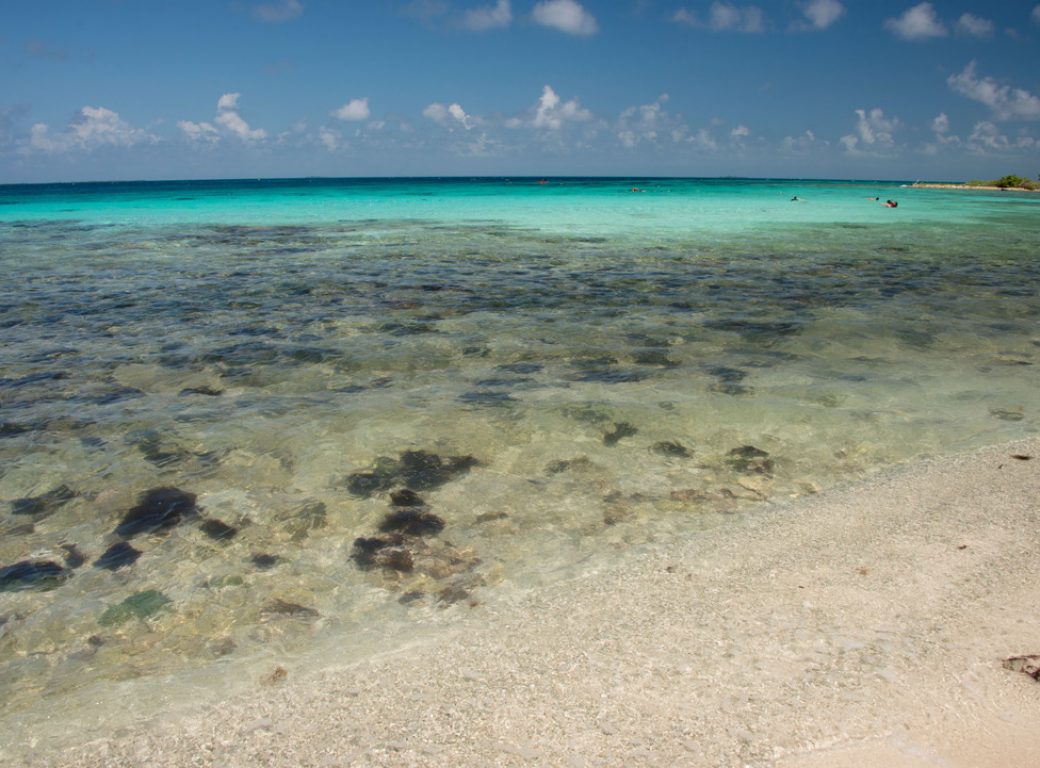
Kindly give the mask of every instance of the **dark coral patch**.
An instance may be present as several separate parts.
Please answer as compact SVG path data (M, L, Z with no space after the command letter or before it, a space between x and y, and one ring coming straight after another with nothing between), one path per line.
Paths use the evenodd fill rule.
M604 434L603 439L604 444L608 446L614 446L623 438L635 435L638 431L636 427L626 422L620 422L614 424L614 429L610 432Z
M404 508L392 512L387 515L379 526L380 532L387 533L395 532L413 536L435 535L441 532L445 525L444 521L436 515L420 509L410 508Z
M77 496L76 492L63 484L39 496L16 499L11 502L11 513L17 515L31 515L37 518L41 518L51 514L63 506L69 501Z
M414 566L412 554L405 545L404 538L398 535L388 537L364 537L356 539L353 544L354 550L351 556L362 570L370 570L377 567L402 572L411 572Z
M419 495L410 489L406 488L391 492L391 502L394 506L403 507L410 507L423 506L425 502Z
M129 510L115 530L116 534L126 539L142 533L165 530L173 527L187 518L195 516L198 512L195 495L173 487L162 487L149 490L141 494L136 505Z
M55 588L65 581L71 573L61 565L50 561L21 561L10 566L0 568L0 592L17 591L35 589L43 591Z
M773 472L774 464L768 452L751 445L745 445L728 452L726 460L731 467L741 472L759 474L770 476Z
M141 552L126 542L119 542L109 547L94 563L94 567L110 570L114 571L122 567L132 565L140 557Z
M217 541L226 540L234 537L237 533L238 529L220 521L215 519L207 519L200 525L200 529L208 537Z
M389 490L393 487L402 485L417 491L432 490L439 487L479 465L478 460L471 456L442 457L425 451L404 451L398 459L378 457L374 470L350 474L346 485L352 494L367 498L375 493Z

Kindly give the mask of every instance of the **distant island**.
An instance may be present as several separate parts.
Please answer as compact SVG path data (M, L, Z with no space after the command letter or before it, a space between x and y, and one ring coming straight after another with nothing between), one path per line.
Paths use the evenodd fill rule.
M938 183L916 182L910 186L916 188L947 189L978 189L1024 191L1040 191L1040 182L1036 182L1018 175L1008 175L998 179L986 181L980 180L973 180L962 183Z

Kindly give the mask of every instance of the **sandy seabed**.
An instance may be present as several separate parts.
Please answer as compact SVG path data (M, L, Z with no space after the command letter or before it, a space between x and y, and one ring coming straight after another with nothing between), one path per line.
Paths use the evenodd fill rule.
M451 632L354 665L310 675L290 669L282 683L260 686L252 697L136 725L127 731L61 751L39 743L28 764L46 766L739 766L790 768L1040 767L1040 682L1003 666L1005 658L1040 652L1040 438L904 467L848 488L766 508L652 554L634 554L612 569L529 593L511 605L474 606Z

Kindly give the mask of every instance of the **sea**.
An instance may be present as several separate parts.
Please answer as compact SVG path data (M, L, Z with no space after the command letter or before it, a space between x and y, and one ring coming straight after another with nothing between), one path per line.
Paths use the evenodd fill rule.
M521 604L525 596L786 503L903 463L1035 435L1040 427L1040 194L911 188L907 182L634 178L318 179L0 185L0 732L0 757L14 760L63 742L111 735L162 713L250 693L338 665L350 665Z

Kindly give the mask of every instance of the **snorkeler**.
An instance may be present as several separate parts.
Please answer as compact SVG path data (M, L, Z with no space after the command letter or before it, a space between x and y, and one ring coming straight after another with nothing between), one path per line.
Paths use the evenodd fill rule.
M889 199L884 203L884 206L890 208L894 208L898 207L898 202L890 199Z

